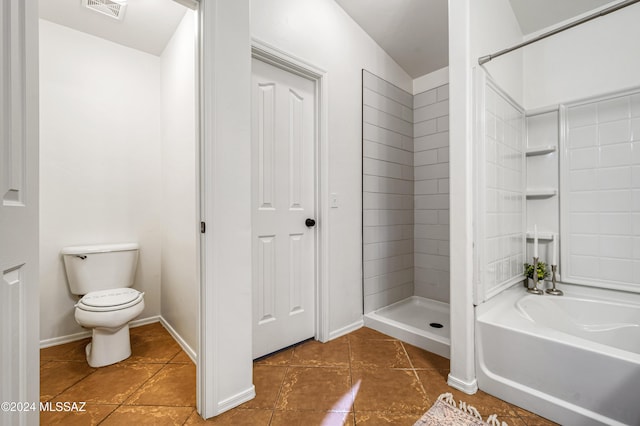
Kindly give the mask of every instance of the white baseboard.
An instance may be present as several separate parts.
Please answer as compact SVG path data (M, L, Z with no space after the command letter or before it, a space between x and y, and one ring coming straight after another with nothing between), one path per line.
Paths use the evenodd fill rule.
M252 399L256 396L255 387L252 385L251 387L233 396L219 402L217 408L217 415L221 414L246 402Z
M191 359L196 364L196 353L165 319L161 316L157 315L149 317L135 320L129 323L129 327L133 328L159 322L169 333ZM77 333L53 338L40 341L40 349L55 346L80 340L91 337L92 333L90 330Z
M361 317L361 319L353 323L341 328L337 330L331 331L329 334L329 341L337 338L352 332L361 328L364 326L364 321Z
M40 342L40 349L49 348L47 347L55 346L80 340L91 336L92 335L90 331L81 332L69 335L63 336L42 340Z
M474 378L471 382L466 382L459 379L449 374L447 382L448 385L465 393L470 395L475 394L478 390L478 386L477 379Z
M184 351L195 364L196 362L197 355L194 349L191 348L186 342L175 330L162 316L159 316L160 322L163 326L171 335L181 347Z
M159 315L155 315L157 316L153 316L141 319L138 319L130 322L129 325L130 328L133 328L158 322L162 319Z
M40 349L72 342L84 339L92 336L92 332L88 330L81 332L63 336L42 340L40 342ZM132 328L153 323L160 321L160 316L153 316L145 318L134 320L129 323L129 327Z

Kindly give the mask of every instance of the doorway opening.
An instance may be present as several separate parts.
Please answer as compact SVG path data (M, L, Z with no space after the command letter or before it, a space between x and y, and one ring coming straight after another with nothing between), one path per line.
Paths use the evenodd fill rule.
M74 319L74 306L78 299L69 289L59 249L66 246L130 242L139 243L140 251L133 287L145 293L145 310L129 325L151 327L147 333L132 333L133 356L120 367L127 370L142 358L168 363L182 350L184 363L195 361L198 340L199 272L199 224L197 98L197 12L170 0L130 3L121 21L85 8L81 3L48 0L40 3L40 231L41 347L55 347L88 338L91 332L80 327ZM191 389L195 406L196 381L194 366L188 374L193 375ZM77 385L92 375L105 370L89 371L78 380ZM148 349L149 353L136 352L136 347Z

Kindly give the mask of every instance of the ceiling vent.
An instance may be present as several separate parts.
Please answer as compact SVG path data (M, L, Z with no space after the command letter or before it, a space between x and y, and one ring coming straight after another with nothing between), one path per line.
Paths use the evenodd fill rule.
M82 0L84 6L91 10L105 15L117 20L122 20L127 7L126 0Z

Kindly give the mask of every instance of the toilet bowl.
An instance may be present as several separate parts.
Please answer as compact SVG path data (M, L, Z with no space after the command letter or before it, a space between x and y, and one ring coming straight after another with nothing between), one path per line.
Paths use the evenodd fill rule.
M92 367L100 367L116 363L129 357L131 353L129 330L129 323L144 311L144 293L132 288L137 263L139 246L134 243L67 247L62 250L63 258L71 292L82 297L75 306L75 318L79 325L92 330L92 341L87 346L85 351L88 364Z
M116 363L125 359L131 355L131 349L128 323L139 315L144 309L144 294L132 288L120 288L93 292L84 296L76 305L75 318L79 325L92 329L92 342L88 344L85 350L88 364L92 367L100 367Z

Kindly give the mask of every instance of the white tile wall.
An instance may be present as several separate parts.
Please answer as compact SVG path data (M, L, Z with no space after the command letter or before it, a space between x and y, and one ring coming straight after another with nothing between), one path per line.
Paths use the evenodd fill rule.
M413 96L365 71L363 75L363 239L365 313L415 294L421 296L447 302L449 298L449 152L448 118L449 114L449 89L447 84Z
M525 142L524 113L517 108L503 95L491 86L487 84L485 107L485 131L484 140L486 157L483 165L485 176L484 194L485 198L485 211L480 213L480 217L484 217L484 240L478 248L483 251L485 273L481 279L484 295L511 282L521 276L525 259L525 238L524 229L525 211L524 158Z
M640 191L640 157L639 153L640 129L638 124L640 92L616 95L567 107L565 127L566 143L561 165L564 175L564 181L561 190L563 225L561 229L563 281L591 285L620 288L640 292L640 207L637 196Z
M413 222L414 197L413 122L413 96L368 72L363 70L363 242L364 304L365 313L413 295L414 289Z
M446 302L449 302L449 137L448 130L449 108L449 84L418 94L414 98L414 147L415 209L414 213L415 223L414 235L415 291L416 295Z

